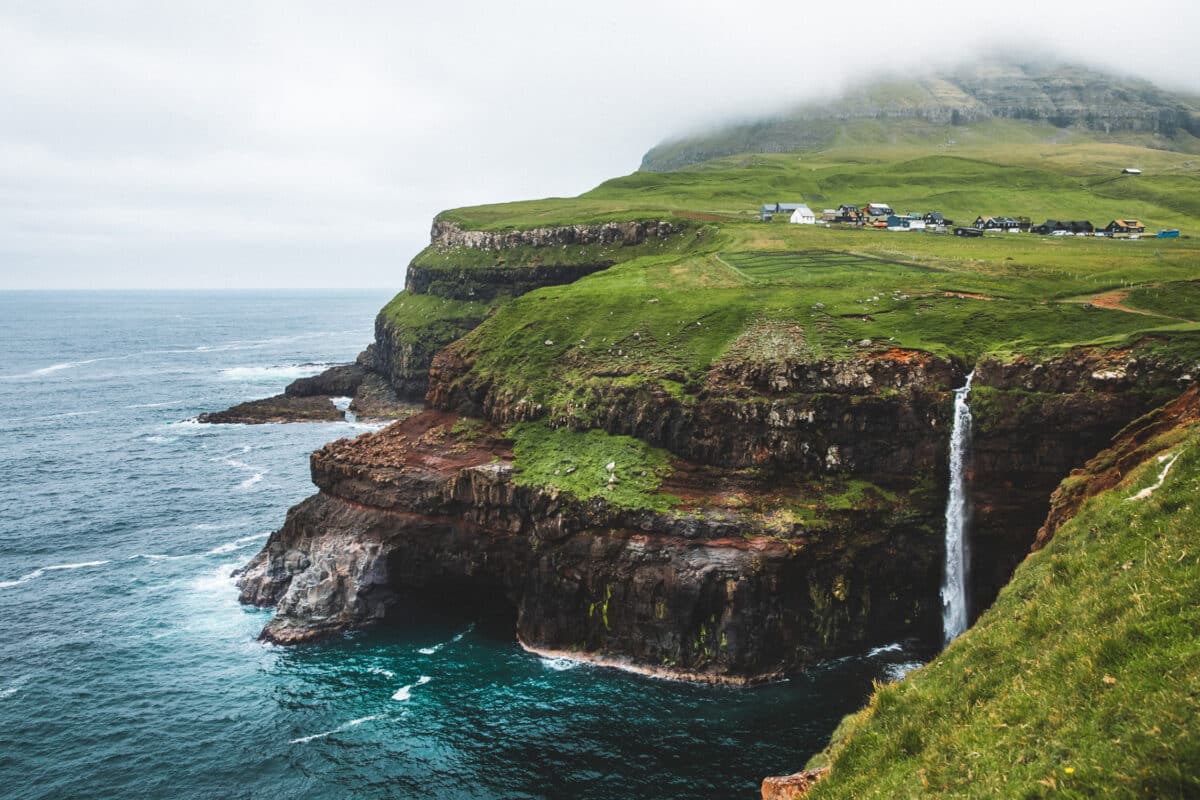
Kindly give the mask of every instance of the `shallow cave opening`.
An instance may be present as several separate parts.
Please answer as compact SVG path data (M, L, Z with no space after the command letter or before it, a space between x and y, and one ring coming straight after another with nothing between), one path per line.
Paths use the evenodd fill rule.
M458 631L470 626L476 633L500 640L514 640L518 610L501 586L488 580L469 577L435 577L416 585L402 583L391 587L393 595L383 622L385 627L400 630Z

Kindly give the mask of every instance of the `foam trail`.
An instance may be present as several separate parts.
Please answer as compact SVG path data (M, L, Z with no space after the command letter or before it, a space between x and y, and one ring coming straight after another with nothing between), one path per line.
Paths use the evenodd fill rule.
M0 582L0 588L8 588L29 582L43 576L46 572L51 571L73 570L83 568L95 567L110 563L107 559L96 561L82 562L48 566L36 569L14 580Z
M406 685L402 687L393 694L392 699L396 701L406 701L410 699L411 695L411 691L414 687L424 685L431 681L431 677L427 676L421 676L415 684Z
M26 574L15 580L0 582L0 588L8 588L22 584L42 576L46 570L43 569L38 569Z
M475 624L471 623L468 627L461 632L456 634L447 641L428 647L420 648L418 652L425 655L433 655L449 645L460 641L475 628Z
M371 674L376 674L390 679L395 677L395 673L390 670L377 667L373 667L368 670Z
M109 563L109 560L98 560L96 561L82 562L48 566L45 570L71 570L75 569L99 566Z
M352 720L332 730L290 740L290 744L304 743L329 736L374 720L382 718L385 714L379 714Z

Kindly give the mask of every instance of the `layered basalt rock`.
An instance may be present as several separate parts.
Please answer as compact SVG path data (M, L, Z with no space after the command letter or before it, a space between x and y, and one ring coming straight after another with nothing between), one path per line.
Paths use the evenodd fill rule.
M582 245L607 245L634 246L653 238L664 239L682 230L679 224L661 220L612 222L535 228L524 230L486 231L465 229L454 223L436 219L431 228L431 245L440 249L463 248L494 251L524 247L556 247Z
M954 362L916 351L885 350L836 361L722 362L713 367L695 393L679 397L650 380L640 387L616 382L579 387L571 400L553 409L530 403L525 392L503 389L472 373L473 362L455 346L439 353L430 369L431 386L426 400L434 408L485 417L500 425L546 417L554 424L635 436L693 462L732 468L758 467L809 473L853 473L874 481L931 469L945 462L950 390L965 379L965 370Z
M684 499L677 511L663 512L614 508L601 499L584 503L555 490L518 485L507 444L492 428L466 437L455 433L456 416L432 411L356 440L336 442L313 454L312 471L320 493L297 506L240 578L243 601L277 608L262 636L276 642L298 642L369 624L403 612L404 592L462 583L492 587L516 609L516 635L528 648L687 679L743 683L778 677L818 659L861 650L864 645L933 634L940 618L936 591L940 562L930 519L939 510L916 506L851 510L828 517L821 526L775 518L713 497L771 496L791 489L681 464L662 490Z

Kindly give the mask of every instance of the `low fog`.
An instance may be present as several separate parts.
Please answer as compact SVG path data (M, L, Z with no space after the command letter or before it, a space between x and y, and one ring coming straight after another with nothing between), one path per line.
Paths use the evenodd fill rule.
M1200 91L1200 5L1171 0L1135 13L1123 2L987 5L958 10L944 5L902 7L811 3L608 2L586 9L559 2L403 4L267 2L213 3L0 3L0 288L251 287L401 286L406 262L426 243L431 216L446 207L579 192L607 178L635 170L644 151L666 137L832 95L866 75L914 72L1016 47L1150 79L1168 88Z

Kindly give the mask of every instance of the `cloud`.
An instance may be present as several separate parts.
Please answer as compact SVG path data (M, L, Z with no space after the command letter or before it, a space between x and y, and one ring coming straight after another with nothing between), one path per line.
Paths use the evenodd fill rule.
M644 150L664 138L728 119L755 115L833 93L867 74L928 69L1015 42L1193 91L1200 90L1200 10L1179 1L1158 4L1152 31L1111 23L1128 9L1114 2L1060 3L1049 16L1030 4L946 12L845 9L834 4L783 4L755 7L719 2L604 3L587 6L533 0L516 5L481 2L402 4L278 2L152 4L114 1L101 4L0 2L0 287L255 286L402 285L404 265L426 242L430 217L445 207L549 195L570 195L635 168Z

